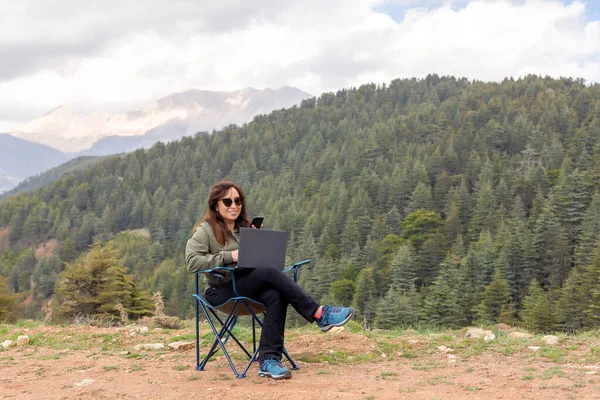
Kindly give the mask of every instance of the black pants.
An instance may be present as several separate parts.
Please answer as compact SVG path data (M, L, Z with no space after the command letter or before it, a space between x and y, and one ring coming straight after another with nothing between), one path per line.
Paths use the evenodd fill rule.
M255 269L239 270L234 271L237 290L240 295L263 303L266 307L260 341L259 360L274 358L280 360L283 352L284 334L287 309L288 303L303 317L309 322L314 322L314 314L320 305L306 291L283 272L275 268L264 267ZM208 288L205 293L206 299L212 304L220 304L235 296L232 281L222 286Z

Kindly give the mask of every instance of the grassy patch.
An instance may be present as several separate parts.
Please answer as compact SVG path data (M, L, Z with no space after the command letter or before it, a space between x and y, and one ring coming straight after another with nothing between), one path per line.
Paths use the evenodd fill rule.
M175 370L180 371L184 371L189 369L189 365L176 365L172 368Z
M477 391L482 390L481 388L477 386L461 385L462 388L467 391Z
M563 370L557 367L553 367L546 370L541 373L540 376L541 379L550 379L554 376L563 377L567 376L566 375Z
M191 333L187 334L170 337L169 342L188 341L195 341L195 333ZM212 338L212 340L214 340L214 336L211 331L210 334L203 335L201 339L208 339Z
M373 361L379 357L380 359L380 354L371 353L356 355L349 355L343 351L334 351L336 352L325 354L319 354L312 356L304 356L297 358L301 361L309 363L313 363L326 362L332 365L345 364L345 363L352 364L367 362Z
M129 370L129 372L143 371L144 370L144 366L140 364L132 364Z
M414 362L412 365L412 370L425 371L444 368L447 367L445 366L447 365L432 361L427 361L429 362Z
M120 368L117 366L105 366L103 367L104 371L118 371Z
M560 348L556 347L549 347L543 346L540 352L541 356L549 359L555 362L562 362L565 356L565 352Z
M38 360L56 360L60 359L60 355L58 354L53 354L49 355L43 355L38 357Z

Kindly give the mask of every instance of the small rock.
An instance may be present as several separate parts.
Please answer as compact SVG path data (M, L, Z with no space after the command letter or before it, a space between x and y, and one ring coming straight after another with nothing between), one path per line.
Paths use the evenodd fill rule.
M122 351L118 354L122 356L123 356L131 354L130 351Z
M160 343L154 343L152 344L139 344L134 346L134 348L136 351L143 350L159 350L164 348L165 347L164 344Z
M131 336L134 336L139 333L141 334L145 334L149 332L149 330L147 326L143 326L139 327L136 327L130 330L129 332Z
M329 335L331 333L340 332L344 331L344 327L342 326L338 327L334 327L332 328L328 331Z
M17 341L17 346L25 346L29 344L30 340L30 338L26 335L22 335L24 336L18 336Z
M452 354L448 354L448 362L453 363L457 362L456 361L456 355Z
M548 345L554 345L558 343L559 339L557 336L551 335L547 335L543 337L540 340Z
M445 353L450 353L454 351L454 349L450 348L447 347L442 345L443 346L438 346L437 349Z
M599 366L593 365L595 366L584 366L583 368L587 370L585 373L587 375L593 375L597 374L597 373L600 368L600 366Z
M94 381L93 379L86 379L82 381L77 383L74 383L75 386L87 386L91 385Z
M527 348L530 350L534 351L538 351L542 348L539 346L528 346Z
M468 337L479 338L484 338L492 336L493 334L491 330L484 330L480 328L469 328L466 333L467 338Z
M1 346L5 349L16 346L16 342L12 340L6 340L0 344L0 346Z
M413 339L409 339L408 338L407 343L412 344L417 344L421 343L421 340Z
M184 351L185 350L189 350L195 348L195 342L191 342L179 341L177 342L173 342L168 345L171 349L176 350L180 350Z
M484 336L484 341L491 341L495 340L495 334L491 333Z
M533 336L533 335L528 333L522 332L512 332L507 335L507 336L511 338L515 338L519 339L524 338L532 338Z

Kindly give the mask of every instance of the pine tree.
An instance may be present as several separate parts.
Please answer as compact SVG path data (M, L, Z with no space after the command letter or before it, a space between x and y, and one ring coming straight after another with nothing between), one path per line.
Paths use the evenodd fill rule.
M410 200L408 204L405 209L405 215L410 214L420 209L423 209L429 211L433 211L434 209L432 196L431 192L431 188L423 182L419 182L416 187L412 193Z
M430 324L438 324L444 326L455 326L458 320L463 319L457 306L458 301L457 262L455 254L450 256L442 263L440 273L429 288L426 295L421 313L421 319Z
M600 192L596 192L593 197L591 202L587 210L581 226L581 232L575 252L574 261L575 259L575 265L580 266L588 265L593 255L593 250L597 242L600 238Z
M354 281L347 279L341 278L343 279L335 281L331 284L330 289L325 302L328 303L337 304L347 306L352 304L353 297L356 287Z
M396 327L410 325L416 323L418 319L417 300L417 295L414 286L410 291L405 293L392 286L388 291L386 295L379 300L376 312L375 322L374 323L377 328L386 329L391 329Z
M400 214L394 205L387 214L386 217L386 222L390 233L399 236L402 234L402 219Z
M543 208L541 214L536 222L533 243L537 259L537 264L533 273L533 277L545 288L552 286L557 287L561 287L567 277L571 264L571 254L569 248L568 237L567 233L557 217L550 204L546 204Z
M463 228L460 220L457 206L453 203L452 203L442 229L445 236L446 243L452 245L458 236L462 234Z
M494 217L494 213L496 206L494 194L491 182L486 180L479 185L479 189L476 195L477 199L475 207L473 211L473 215L469 224L469 230L470 238L473 242L477 240L480 232L484 229L494 229L495 225Z
M368 267L361 270L357 278L356 287L353 298L352 305L356 311L358 320L363 319L369 324L373 324L375 317L378 295L375 280L374 268Z
M501 322L508 323L512 321L512 316L509 314L513 309L511 302L511 297L508 285L502 276L500 271L496 271L492 282L486 286L483 292L481 302L478 307L477 316L478 320L483 321L488 321L494 323Z
M389 289L386 295L380 298L377 306L374 324L378 329L390 329L393 327L398 326L398 316L395 309L396 304L400 295L392 285Z
M389 271L389 277L388 277L390 284L402 293L408 293L411 289L415 287L415 283L417 279L417 272L416 257L414 249L411 243L407 242L401 246L393 258Z
M45 299L54 293L55 285L58 275L61 271L61 265L60 260L55 254L48 257L42 257L39 259L34 271L33 276L35 287L35 291Z
M65 271L60 274L57 290L62 300L59 310L60 314L68 318L78 314L89 315L100 315L118 317L119 313L116 307L118 303L129 306L134 305L134 315L146 315L138 308L144 303L140 299L143 295L125 274L124 269L120 264L117 253L112 247L95 244L90 252L73 264L67 264ZM127 313L131 311L126 307ZM150 305L149 311L153 310Z
M600 241L598 241L595 249L594 250L593 257L588 266L584 269L583 278L586 286L589 287L587 306L585 312L585 317L583 323L586 327L593 329L600 327Z
M0 275L0 321L13 321L16 317L15 313L17 309L16 296L9 292L4 279Z
M534 331L541 332L550 332L557 329L557 319L556 310L548 292L544 291L536 279L534 279L529 286L528 294L525 296L520 314L521 318L528 328Z
M594 283L586 279L587 272L585 267L577 266L570 271L567 281L561 290L560 298L558 302L559 320L564 328L571 332L582 329L586 320L586 312L591 304L590 295Z

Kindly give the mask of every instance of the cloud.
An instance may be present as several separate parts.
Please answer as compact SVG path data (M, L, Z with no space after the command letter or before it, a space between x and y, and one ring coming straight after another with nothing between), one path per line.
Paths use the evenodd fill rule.
M594 19L590 7L581 1L531 0L341 0L317 1L267 0L257 3L244 0L200 1L166 0L149 2L106 0L102 2L83 2L71 0L40 1L13 2L6 6L7 23L0 26L0 109L20 111L12 115L0 115L6 121L33 118L63 103L86 112L96 109L123 110L144 105L170 93L195 88L211 90L233 90L250 86L260 88L290 85L315 94L374 81L380 83L401 77L424 77L428 72L483 80L500 80L508 76L518 77L530 73L545 75L582 77L589 81L600 82L600 21ZM0 132L8 125L0 120Z

